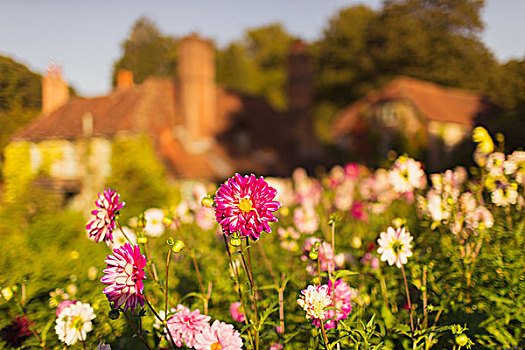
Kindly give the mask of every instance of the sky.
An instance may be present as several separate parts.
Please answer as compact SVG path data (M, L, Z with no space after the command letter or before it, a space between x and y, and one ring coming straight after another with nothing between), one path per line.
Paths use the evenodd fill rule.
M112 63L122 55L121 44L127 37L133 24L139 16L145 15L152 19L163 33L180 37L193 31L212 39L222 48L233 40L241 38L245 29L268 24L277 21L281 22L290 33L309 41L319 38L329 19L342 7L363 3L375 9L380 7L382 0L236 0L152 0L148 1L130 0L15 0L0 0L0 55L8 56L28 66L31 70L43 74L49 61L54 61L61 65L66 79L81 95L90 96L102 95L110 92ZM500 61L525 57L525 0L487 0L483 15L486 26L481 38Z

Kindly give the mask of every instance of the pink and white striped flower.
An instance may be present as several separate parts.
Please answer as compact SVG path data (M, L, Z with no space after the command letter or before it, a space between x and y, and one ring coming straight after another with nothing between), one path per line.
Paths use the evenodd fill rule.
M107 268L103 271L106 275L102 277L101 282L108 285L103 291L110 302L113 302L113 308L117 309L123 305L125 311L130 308L134 311L137 305L144 306L143 286L143 282L146 278L144 269L146 265L146 257L140 253L140 249L138 245L133 246L129 243L127 243L113 250L113 255L108 255L106 260Z
M94 239L95 242L99 242L103 239L108 246L113 242L113 237L112 233L116 226L115 219L118 212L125 204L124 202L119 203L119 193L108 188L99 194L98 198L94 204L99 208L92 211L93 218L85 227L88 232L90 238Z

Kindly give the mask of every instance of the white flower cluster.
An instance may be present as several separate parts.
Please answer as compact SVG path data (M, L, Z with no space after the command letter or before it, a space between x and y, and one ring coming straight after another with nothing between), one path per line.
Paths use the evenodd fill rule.
M79 341L85 341L88 332L92 330L92 321L95 317L94 311L90 304L79 301L62 310L56 320L55 331L61 341L68 345L72 345Z

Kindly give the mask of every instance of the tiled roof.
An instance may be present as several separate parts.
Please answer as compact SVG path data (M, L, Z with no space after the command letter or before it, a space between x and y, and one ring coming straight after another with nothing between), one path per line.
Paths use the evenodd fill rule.
M491 103L481 94L461 89L445 87L432 83L408 77L398 77L381 89L373 91L341 111L338 115L333 125L333 135L340 135L361 127L362 122L359 117L370 106L380 102L392 100L405 100L411 103L421 115L429 121L436 121L454 123L473 126L478 118L487 116L498 108Z
M175 82L167 79L151 78L141 84L124 91L116 91L105 96L93 98L73 98L64 105L48 115L41 116L17 132L13 137L13 141L25 140L35 142L52 139L61 139L72 140L84 137L83 120L87 114L92 121L92 131L89 135L95 137L99 136L110 138L120 133L137 133L146 132L150 137L160 158L164 161L169 172L176 177L210 179L224 179L236 171L264 173L273 172L281 166L282 160L269 167L250 153L258 147L269 146L275 149L286 148L285 140L276 133L268 133L273 127L277 130L283 114L277 113L261 98L248 97L217 87L217 109L216 130L217 138L207 145L204 152L195 151L190 143L185 139L179 107L176 102L178 90ZM231 130L240 121L250 132L253 140L251 149L242 154L234 155L229 147L233 142Z

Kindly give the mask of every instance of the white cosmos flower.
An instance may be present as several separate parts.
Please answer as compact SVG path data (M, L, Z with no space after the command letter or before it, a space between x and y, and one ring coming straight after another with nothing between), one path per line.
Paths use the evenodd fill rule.
M412 248L411 242L413 238L410 234L404 227L396 229L389 227L386 232L381 232L378 242L379 245L378 252L381 256L381 261L387 261L389 265L397 264L395 265L401 269L401 265L406 264L408 257L412 256L411 248Z
M94 311L90 304L78 301L78 302L62 310L56 321L55 330L60 340L68 345L75 344L78 340L82 341L86 340L87 333L92 330L92 324L91 322L95 317Z
M157 237L161 236L164 232L165 228L163 222L164 216L164 212L162 209L154 208L150 208L144 212L144 216L147 221L144 230L146 234L153 237Z
M421 167L421 163L405 156L401 156L396 161L388 174L389 180L396 192L402 193L414 191L412 189L423 189L426 185L426 179L424 171Z
M128 242L128 241L120 229L116 228L113 232L113 236L114 242L110 244L110 248L113 249L117 248L124 244ZM123 226L122 229L127 237L129 238L131 242L129 242L133 245L137 244L137 239L135 234L133 230L126 226Z

